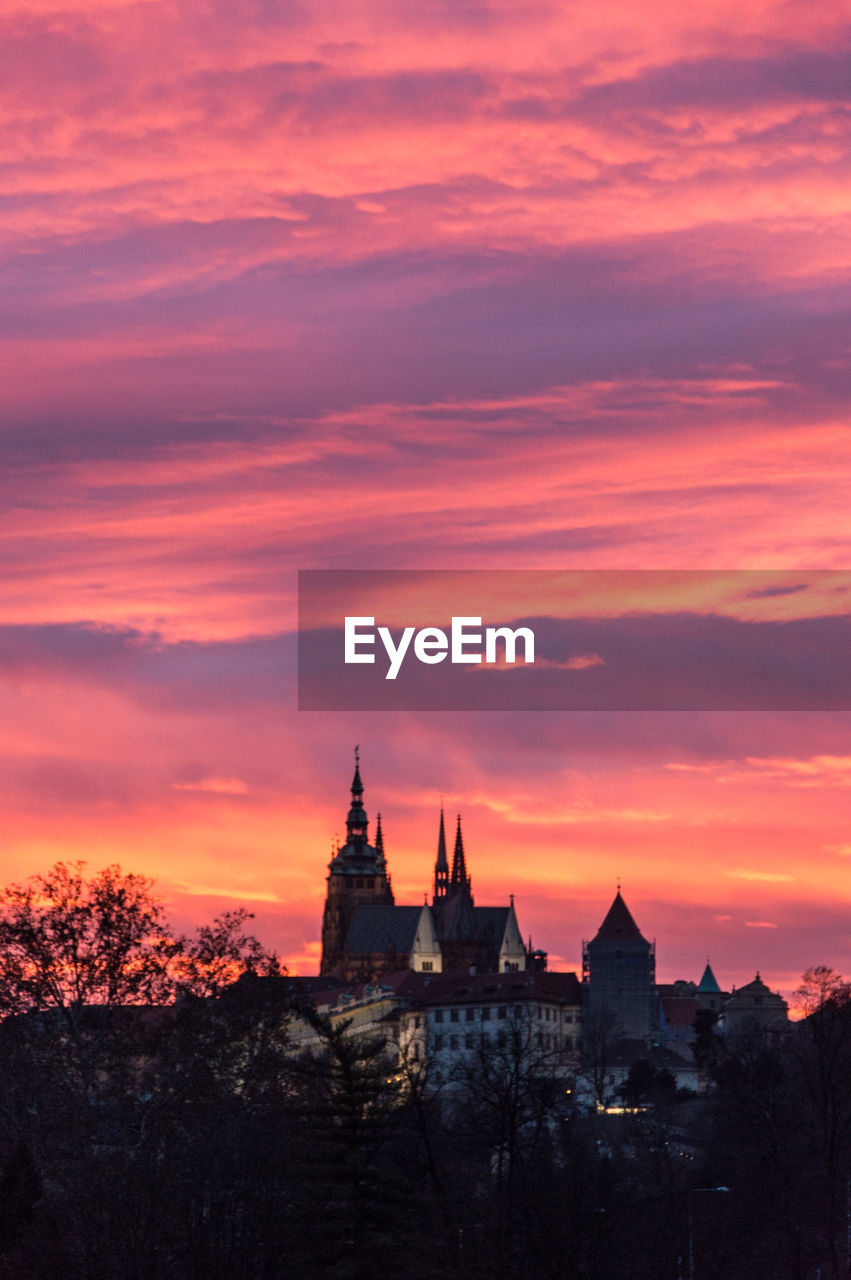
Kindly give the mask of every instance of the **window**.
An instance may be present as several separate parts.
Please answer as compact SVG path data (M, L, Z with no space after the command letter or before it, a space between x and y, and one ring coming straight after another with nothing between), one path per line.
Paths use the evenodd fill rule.
M358 878L356 882L356 887L359 888L363 888L364 886L364 882L363 878Z
M437 1009L434 1014L434 1021L437 1023L443 1023L443 1015L444 1011L441 1009Z
M421 1018L418 1014L414 1019L414 1025L415 1029L420 1029L421 1023Z
M431 972L433 969L433 961L423 961L421 966L423 972Z
M450 1012L450 1021L456 1024L459 1020L459 1011L457 1008L453 1008Z
M507 1016L507 1008L504 1006L500 1006L498 1010L498 1018L503 1021Z
M473 1021L475 1016L475 1010L472 1008L466 1008L466 1021L469 1022Z
M469 1050L473 1049L474 1045L474 1038L472 1034L468 1033L465 1036L465 1049Z
M439 1034L435 1038L434 1045L435 1051L439 1051L443 1050L445 1037Z
M517 972L519 969L519 963L512 961L506 961L504 971L507 972Z
M490 1021L491 1009L488 1007L482 1009L481 1014L481 1021Z
M450 1050L457 1050L459 1046L459 1040L457 1035L450 1035Z

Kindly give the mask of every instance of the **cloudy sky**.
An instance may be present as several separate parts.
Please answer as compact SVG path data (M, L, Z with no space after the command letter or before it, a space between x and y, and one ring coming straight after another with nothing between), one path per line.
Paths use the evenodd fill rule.
M296 712L295 577L297 568L836 569L848 568L851 32L838 5L708 0L706 4L423 0L321 6L292 0L10 0L2 15L2 286L0 756L4 880L19 879L70 856L149 873L184 926L241 902L254 908L260 934L305 973L317 963L324 872L332 838L343 829L354 742L360 742L368 812L382 811L397 901L419 901L429 882L440 798L462 814L478 902L516 897L521 926L561 965L574 967L622 876L627 902L657 949L661 977L698 976L707 954L726 985L762 974L785 991L812 962L851 969L851 715L841 712Z

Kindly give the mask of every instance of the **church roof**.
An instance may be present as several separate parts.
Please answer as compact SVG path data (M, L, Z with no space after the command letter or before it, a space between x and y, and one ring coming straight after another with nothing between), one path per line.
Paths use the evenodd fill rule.
M720 994L721 990L716 978L708 961L697 989L699 993L706 994Z
M441 939L460 941L471 940L477 936L476 919L476 910L473 906L468 890L461 889L450 893L441 908L439 930Z
M619 888L614 900L593 941L598 942L616 942L620 943L638 941L646 943L621 895Z
M509 973L469 975L453 974L440 974L424 979L421 996L413 1002L419 1006L435 1006L456 1004L518 1002L537 998L575 1007L581 1006L581 986L575 973L521 971Z
M738 997L744 994L751 995L759 995L772 994L761 978L760 973L757 972L755 978L749 983L739 988L735 993Z
M391 948L409 954L413 948L418 926L424 906L398 906L386 904L359 904L355 909L346 942L346 952L384 952Z
M493 943L497 948L501 946L505 933L511 908L507 906L482 906L473 908L473 912L477 937Z
M786 1002L779 993L772 992L762 980L758 971L753 981L733 991L725 1006L726 1010L751 1007L752 1002L758 1001L762 1005L769 1008L782 1006L786 1009Z
M663 1022L665 1028L684 1027L692 1028L700 1007L696 998L692 996L672 996L662 995L659 1000Z

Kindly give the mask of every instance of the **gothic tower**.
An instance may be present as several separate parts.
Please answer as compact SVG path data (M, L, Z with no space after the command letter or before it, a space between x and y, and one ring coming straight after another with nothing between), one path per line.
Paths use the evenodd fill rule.
M359 752L355 748L355 771L351 789L350 809L346 820L347 834L346 843L335 851L328 868L326 899L322 927L322 953L320 976L336 976L341 973L347 936L355 908L359 904L393 905L394 900L384 854L384 843L379 816L375 847L368 843L368 818L363 806L363 787L359 770Z
M433 896L432 906L437 909L447 896L449 880L449 868L447 859L444 818L444 811L441 803L437 856L435 866Z
M583 996L586 1010L596 1016L609 1016L612 1020L612 1028L619 1037L639 1039L649 1038L657 1026L655 979L655 945L644 938L623 899L619 884L616 896L594 939L583 944Z

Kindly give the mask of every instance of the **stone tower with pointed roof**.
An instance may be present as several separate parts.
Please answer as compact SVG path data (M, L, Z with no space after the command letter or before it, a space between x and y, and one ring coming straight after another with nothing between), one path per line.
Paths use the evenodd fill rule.
M606 1011L612 1016L615 1032L625 1039L646 1039L652 1035L658 1024L655 984L655 945L643 937L622 896L619 885L615 898L595 937L589 942L583 942L583 994L585 1008L592 1013Z
M696 989L696 995L699 1006L703 1009L708 1009L716 1013L720 1012L723 1004L724 996L707 957L706 966L700 981Z
M346 942L357 906L361 904L393 906L394 900L384 852L384 843L379 817L375 847L368 843L368 819L363 804L363 787L359 770L359 753L355 749L355 773L352 781L350 807L346 821L347 833L346 843L335 851L328 868L327 887L322 929L322 951L320 976L343 976Z

